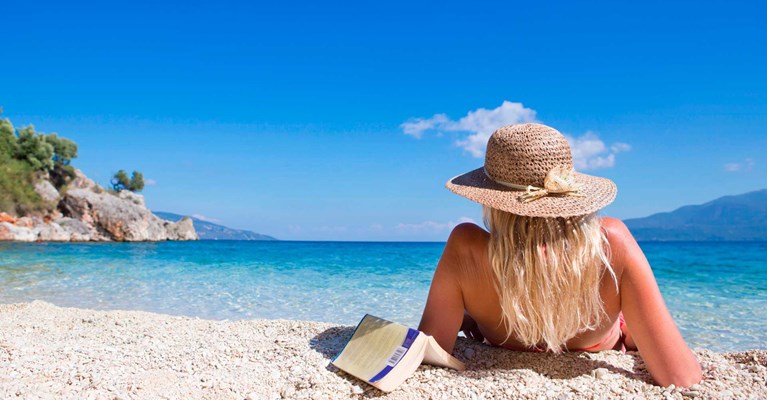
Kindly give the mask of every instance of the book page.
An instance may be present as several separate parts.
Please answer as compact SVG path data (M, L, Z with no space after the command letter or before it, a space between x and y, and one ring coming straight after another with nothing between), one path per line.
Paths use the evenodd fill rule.
M341 369L365 381L374 382L383 378L402 358L420 333L416 330L369 315L366 315L357 327L351 338L342 351L332 363Z
M441 347L433 337L427 335L427 340L426 349L423 361L428 364L437 366L453 368L459 371L465 370L464 364L443 349Z

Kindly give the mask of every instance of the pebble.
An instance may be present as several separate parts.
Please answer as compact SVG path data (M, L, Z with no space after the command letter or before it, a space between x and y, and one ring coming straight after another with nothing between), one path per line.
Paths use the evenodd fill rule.
M292 385L288 385L281 390L280 394L282 398L286 399L291 398L293 397L295 393L295 389Z
M609 371L605 368L598 368L592 371L592 376L596 378L597 379L605 379L609 376Z
M170 398L309 399L344 399L362 397L384 397L375 389L346 374L328 366L329 361L346 342L353 328L321 323L255 320L231 322L169 317L157 314L113 311L106 312L59 308L44 302L35 302L13 312L0 303L0 395L0 399L11 398L111 399L117 396L127 399L166 397ZM388 397L403 399L508 399L645 398L673 399L742 398L767 399L764 367L751 361L767 359L767 351L754 350L732 355L703 350L695 353L699 360L711 366L704 382L686 389L678 387L660 388L653 385L637 354L622 355L616 352L593 353L587 356L517 353L482 346L459 338L455 353L472 360L472 369L463 373L431 366L424 367ZM115 328L116 322L122 323L124 328ZM24 335L28 328L35 335ZM272 336L264 336L268 329Z

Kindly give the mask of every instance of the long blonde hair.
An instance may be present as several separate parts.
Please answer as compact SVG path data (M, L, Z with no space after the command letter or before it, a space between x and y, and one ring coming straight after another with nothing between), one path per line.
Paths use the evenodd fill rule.
M600 295L601 278L606 271L611 274L617 289L617 280L608 258L608 243L596 213L584 216L561 218L524 217L488 207L483 207L483 216L486 227L490 232L489 254L502 312L502 320L507 332L506 341L512 334L526 346L533 347L544 345L547 350L553 352L561 352L567 341L579 333L598 328L606 315Z

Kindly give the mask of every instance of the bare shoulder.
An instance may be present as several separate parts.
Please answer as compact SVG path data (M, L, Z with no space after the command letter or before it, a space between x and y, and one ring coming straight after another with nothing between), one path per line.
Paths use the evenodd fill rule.
M477 236L488 235L488 232L474 223L470 222L464 222L455 226L452 230L451 235L470 236Z
M468 257L474 259L484 253L489 239L489 233L475 224L466 222L468 223L462 223L454 227L451 232L447 242L445 251L453 254L457 256Z
M601 217L601 223L602 227L605 231L609 240L612 236L617 239L623 238L627 235L631 235L629 231L625 224L619 219L612 217Z
M601 217L601 224L607 238L613 258L622 256L628 251L636 246L636 242L631 233L624 223L619 219L611 217Z
M457 244L471 245L472 244L485 242L489 238L489 233L474 223L464 222L454 227L451 232L448 243L453 242Z

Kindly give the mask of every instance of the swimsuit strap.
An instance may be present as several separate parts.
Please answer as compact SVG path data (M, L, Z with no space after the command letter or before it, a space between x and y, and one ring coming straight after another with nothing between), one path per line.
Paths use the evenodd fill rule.
M622 329L625 324L625 320L622 312L619 312L618 324L614 324L609 334L601 341L595 345L580 349L580 351L592 351L600 347L610 340L612 337L617 326L619 330L618 342L616 343L621 343L622 352L625 353L626 351Z
M622 312L620 312L618 324L614 324L610 332L603 340L596 344L585 348L571 350L574 351L578 351L591 352L602 346L609 341L612 337L617 326L619 330L618 340L615 344L621 343L621 352L625 353L626 349L624 341L625 339L622 332L622 329L625 325L625 320ZM537 347L534 347L526 349L521 349L515 348L502 344L495 344L491 343L492 345L505 348L513 351L532 352L545 352L545 350Z

